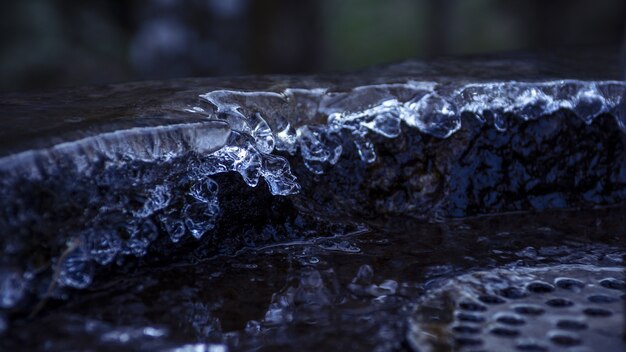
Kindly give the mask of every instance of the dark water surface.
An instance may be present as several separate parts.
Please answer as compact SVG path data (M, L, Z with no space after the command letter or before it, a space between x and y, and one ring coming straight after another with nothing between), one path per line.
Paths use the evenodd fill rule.
M412 62L341 76L313 77L255 77L136 83L35 94L8 94L0 97L2 116L0 155L0 329L2 350L161 350L186 351L267 350L464 350L575 351L624 349L624 283L626 172L626 148L622 110L626 84L619 80L613 57L598 55L446 59L430 63Z
M622 346L624 284L623 257L626 252L624 237L625 220L623 207L582 211L551 211L538 214L510 214L469 219L429 225L406 222L404 232L389 233L381 231L287 243L242 251L234 256L221 256L194 263L180 263L154 268L138 268L123 276L97 277L93 285L68 301L55 301L34 320L19 319L6 333L3 345L8 349L81 350L85 349L150 350L156 349L189 351L218 350L220 345L234 350L279 349L300 350L322 350L340 348L367 350L410 349L407 337L411 330L411 319L421 297L463 274L505 268L519 274L523 282L525 268L544 268L559 277L565 266L584 265L598 271L608 268L614 272L602 275L621 283L621 289L608 290L608 297L614 297L619 304L586 304L603 308L608 306L612 316L586 319L582 311L587 307L583 301L571 315L586 322L591 330L609 318L614 325L603 335L604 345L616 351ZM600 282L595 282L580 290L580 294L585 299ZM553 308L548 314L561 316L563 308ZM543 334L535 337L556 349ZM445 329L448 322L441 322L441 329ZM512 339L503 336L503 344ZM459 285L458 290L470 290Z

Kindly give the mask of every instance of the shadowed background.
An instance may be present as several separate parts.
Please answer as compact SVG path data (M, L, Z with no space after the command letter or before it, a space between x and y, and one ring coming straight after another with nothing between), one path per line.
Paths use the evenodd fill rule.
M0 3L0 91L43 89L66 86L137 80L197 76L232 75L266 73L308 73L346 70L411 58L518 50L548 50L571 47L618 47L623 39L626 20L626 1L620 0L472 0L386 0L263 0L144 0L73 1L65 0L20 0Z

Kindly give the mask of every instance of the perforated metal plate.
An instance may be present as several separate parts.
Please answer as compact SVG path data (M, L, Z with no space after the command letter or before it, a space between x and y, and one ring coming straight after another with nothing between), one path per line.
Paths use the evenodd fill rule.
M559 265L552 267L500 269L470 273L454 278L433 291L422 300L413 315L407 337L409 345L416 351L588 351L626 351L626 342L623 338L624 328L624 268L583 265Z

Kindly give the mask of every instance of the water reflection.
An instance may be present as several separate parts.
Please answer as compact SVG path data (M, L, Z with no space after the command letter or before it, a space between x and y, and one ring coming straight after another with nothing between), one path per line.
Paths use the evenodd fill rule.
M68 301L55 301L35 320L16 320L0 344L4 348L34 348L44 341L51 350L86 348L96 343L120 350L151 350L155 348L188 351L246 350L257 348L299 350L348 348L362 350L389 350L406 347L406 336L416 304L443 286L468 272L501 268L527 268L564 263L619 267L624 252L622 208L581 212L568 211L488 217L436 224L406 224L406 231L390 233L374 232L333 239L338 243L347 242L349 246L330 247L322 244L323 239L244 250L232 257L217 257L194 265L175 263L159 268L136 268L124 276L101 277L85 292L73 295ZM563 279L557 279L555 286L569 287ZM470 319L472 312L466 311L459 318ZM514 318L497 316L506 324Z

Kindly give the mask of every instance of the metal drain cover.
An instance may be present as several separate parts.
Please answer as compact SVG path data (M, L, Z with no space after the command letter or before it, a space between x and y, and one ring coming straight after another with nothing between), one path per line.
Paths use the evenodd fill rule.
M420 302L411 319L407 336L408 343L415 351L579 351L626 351L626 341L624 337L624 267L599 267L588 265L559 265L550 267L502 269L476 272L456 277L430 293Z

